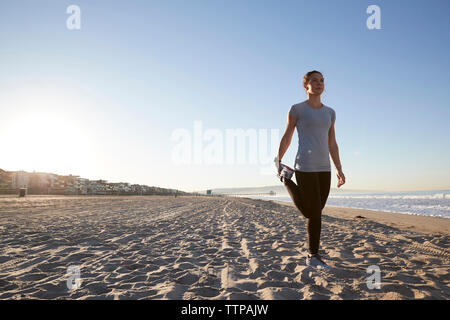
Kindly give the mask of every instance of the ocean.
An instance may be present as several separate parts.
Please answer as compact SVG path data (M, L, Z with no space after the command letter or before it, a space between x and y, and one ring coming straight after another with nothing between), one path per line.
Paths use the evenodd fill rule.
M326 205L337 207L364 209L407 214L450 218L450 190L428 190L426 191L412 191L390 192L356 193L330 193ZM291 202L293 202L287 193L276 196L247 196L245 197Z

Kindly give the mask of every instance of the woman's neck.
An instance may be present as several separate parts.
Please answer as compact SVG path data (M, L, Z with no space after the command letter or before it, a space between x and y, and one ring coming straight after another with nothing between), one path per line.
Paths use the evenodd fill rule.
M322 105L320 97L320 95L308 95L308 98L307 103L311 106L316 108L320 108Z

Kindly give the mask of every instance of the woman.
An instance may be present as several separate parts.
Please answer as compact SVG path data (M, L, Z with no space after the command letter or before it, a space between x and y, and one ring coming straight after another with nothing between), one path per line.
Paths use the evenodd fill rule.
M345 183L345 177L342 171L337 143L336 143L334 126L335 120L335 111L331 108L322 104L320 98L324 88L324 76L318 71L314 70L307 73L303 79L303 86L306 91L307 100L292 106L289 111L287 125L279 147L278 155L275 159L278 175L286 187L294 203L307 220L307 225L309 252L306 261L308 266L326 269L330 268L322 259L318 253L319 249L321 226L321 215L329 194L331 179L330 154L337 170L338 188ZM295 128L297 128L299 144L295 164L295 171L281 163L281 159L289 147ZM297 184L293 182L290 177L295 173Z

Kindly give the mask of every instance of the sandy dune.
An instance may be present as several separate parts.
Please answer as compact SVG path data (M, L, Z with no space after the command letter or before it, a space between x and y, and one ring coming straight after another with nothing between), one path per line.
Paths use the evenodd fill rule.
M298 215L294 207L273 202L243 198L201 197L165 197L161 196L135 197L82 196L78 197L50 196L30 196L26 198L0 197L0 299L450 299L449 269L450 265L448 223L447 219L441 220L443 232L416 232L403 226L399 228L370 219L365 210L325 208L322 229L321 253L333 268L329 271L313 270L305 266L306 246L305 220ZM367 280L371 275L367 273L367 267L377 265L381 271L381 289L368 289ZM68 266L80 267L81 287L76 290L67 288ZM424 221L436 222L438 218L426 217ZM407 214L400 218L407 227ZM365 218L355 218L357 214Z

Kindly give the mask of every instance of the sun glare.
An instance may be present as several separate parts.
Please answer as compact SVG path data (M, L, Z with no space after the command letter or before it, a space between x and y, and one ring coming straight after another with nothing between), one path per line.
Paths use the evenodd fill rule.
M0 139L2 146L2 164L6 170L20 170L41 172L66 173L77 173L88 163L89 151L89 141L82 127L69 118L58 115L46 114L39 113L17 116L7 124L6 128L0 129Z

